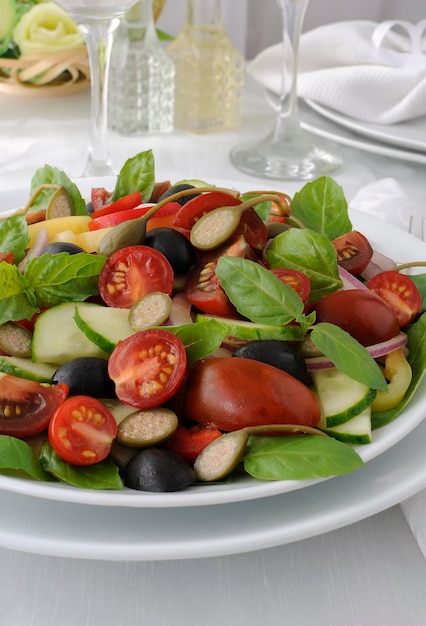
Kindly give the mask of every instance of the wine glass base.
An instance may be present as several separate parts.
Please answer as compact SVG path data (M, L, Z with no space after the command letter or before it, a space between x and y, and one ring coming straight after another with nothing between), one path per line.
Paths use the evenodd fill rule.
M297 135L277 142L272 135L263 140L251 140L236 145L230 152L230 161L236 168L245 173L262 178L297 180L309 180L334 171L340 167L341 163L340 157L328 151L325 146L317 145L301 130Z
M89 156L83 174L84 177L94 177L113 176L114 172L112 165L109 161L97 161Z

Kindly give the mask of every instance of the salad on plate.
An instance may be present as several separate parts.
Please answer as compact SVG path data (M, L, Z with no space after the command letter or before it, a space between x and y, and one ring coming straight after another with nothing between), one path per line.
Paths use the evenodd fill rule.
M8 207L0 223L0 473L98 490L128 489L149 492L172 492L200 484L227 484L243 474L262 481L310 481L355 471L364 464L360 450L374 442L375 431L400 417L422 380L426 362L424 301L426 293L425 259L401 264L376 251L363 233L353 228L343 190L327 176L308 183L291 198L282 191L240 191L199 181L156 181L153 151L147 150L125 161L112 189L93 186L88 200L67 174L48 164L34 172L25 207Z

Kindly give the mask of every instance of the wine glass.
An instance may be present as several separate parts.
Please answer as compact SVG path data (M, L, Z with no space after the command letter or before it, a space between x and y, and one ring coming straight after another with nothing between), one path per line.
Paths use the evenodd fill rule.
M260 140L245 141L235 146L230 153L231 162L241 171L256 176L274 179L311 179L337 169L341 163L340 158L332 153L321 143L301 128L298 112L297 89L298 50L303 21L309 0L277 0L282 13L282 46L283 50L282 69L282 82L278 113L273 130L268 136Z
M91 124L88 157L83 176L104 176L114 174L109 154L107 122L108 79L113 33L120 23L120 19L137 0L57 0L58 4L69 14L79 27L85 37L89 59L91 82Z

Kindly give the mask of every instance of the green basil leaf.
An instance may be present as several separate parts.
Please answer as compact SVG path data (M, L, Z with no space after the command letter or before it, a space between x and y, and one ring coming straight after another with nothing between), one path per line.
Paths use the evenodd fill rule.
M31 286L30 282L22 275L16 266L5 262L0 262L0 324L13 320L30 319L38 310L34 291Z
M221 285L231 302L243 316L256 323L274 325L285 325L295 319L303 323L304 318L303 314L304 304L295 291L285 284L270 271L256 262L237 257L223 256L218 259L216 272Z
M155 183L155 175L154 158L152 150L147 150L136 155L130 158L125 162L118 175L115 188L113 193L112 202L135 191L140 191L144 200L149 202Z
M277 268L281 267L297 269L305 273L310 278L311 288L309 302L316 302L326 295L335 291L343 286L339 274L336 253L334 247L327 237L312 230L292 228L276 236L268 246L266 250L266 258L271 268Z
M328 238L332 240L347 232L352 230L352 224L348 215L348 205L342 187L335 182L332 178L324 176L308 183L298 192L294 195L291 205L292 214L303 222L306 227L324 235Z
M424 311L426 310L426 274L410 275L410 277L416 285L422 299L421 310Z
M34 451L26 442L11 436L4 435L0 435L0 469L8 474L12 473L21 472L35 479L42 481L47 481L52 480L52 477L44 471L37 456Z
M378 412L372 412L372 428L376 429L394 420L402 411L407 405L422 382L426 372L426 313L423 313L416 323L412 325L407 332L408 338L407 344L408 354L407 359L412 369L412 379L408 389L403 400L395 407L386 411Z
M29 242L28 228L25 215L14 215L0 220L0 252L7 253L13 253L15 263L19 263L25 255L25 251Z
M24 276L32 286L36 295L38 305L42 307L55 305L65 301L81 301L89 296L98 294L98 280L99 274L107 257L82 252L71 256L67 253L47 254L31 259L26 265Z
M262 480L303 480L328 477L353 472L365 464L353 448L330 437L310 435L292 435L281 437L253 436L249 437L248 448L243 460L245 471L253 477Z
M179 337L184 344L187 356L188 366L192 365L196 361L210 354L219 348L221 344L227 335L226 328L218 321L210 319L198 323L167 327L168 331L172 332Z
M96 464L85 466L72 465L62 460L53 449L49 443L45 442L42 447L40 454L40 461L42 466L45 471L50 473L58 479L76 487L90 489L109 489L114 490L124 488L119 474L119 469L110 458L108 458Z
M337 368L355 380L368 386L374 389L387 390L387 384L382 372L378 365L365 348L348 333L339 327L333 324L325 322L321 322L314 326L310 336L312 341L317 348L332 361Z
M44 184L57 184L63 186L67 192L71 201L74 215L87 215L86 203L79 190L76 184L72 182L65 172L46 164L45 166L36 170L31 181L31 195L35 192L37 188ZM31 210L36 210L45 209L48 205L51 198L55 191L54 189L43 189L32 204Z

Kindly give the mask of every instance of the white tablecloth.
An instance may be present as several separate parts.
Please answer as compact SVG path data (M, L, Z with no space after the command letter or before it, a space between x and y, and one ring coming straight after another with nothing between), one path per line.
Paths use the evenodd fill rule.
M295 624L322 626L422 626L426 616L426 561L399 505L339 530L284 546L238 555L193 560L152 562L115 562L71 559L34 555L5 548L0 548L0 626L101 626L145 624L183 626L218 626L245 626ZM28 184L35 168L46 163L65 169L70 176L77 177L82 173L88 130L89 101L87 92L61 99L28 99L0 95L0 191ZM238 132L220 133L208 136L196 136L177 131L165 136L111 137L111 148L114 165L118 169L127 157L147 148L154 150L158 178L201 178L251 182L254 188L265 187L265 181L253 179L237 172L228 161L228 150L243 136L269 131L272 115L257 86L249 84L247 90L243 128ZM396 178L426 213L425 167L339 146L345 166L333 177L342 185L349 200L364 186L382 178ZM290 194L300 188L300 183L289 183L284 186Z

